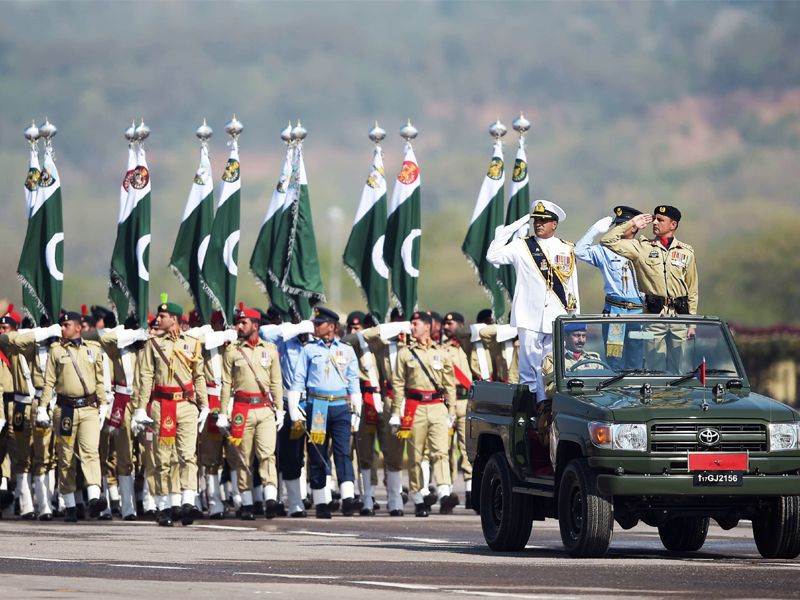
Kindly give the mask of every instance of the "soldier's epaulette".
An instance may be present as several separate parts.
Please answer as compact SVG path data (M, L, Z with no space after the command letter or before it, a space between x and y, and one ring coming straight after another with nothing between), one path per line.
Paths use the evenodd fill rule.
M341 344L352 347L352 344L340 338L339 341Z
M275 343L268 341L264 341L264 342L268 349L273 349L277 351L277 346Z
M677 247L678 247L689 250L693 253L694 251L692 247L684 242L680 241L677 241Z
M569 246L572 248L576 245L575 244L566 240L560 238L559 237L560 241Z
M85 344L94 347L100 348L101 346L99 342L98 341L90 340L82 340L82 344Z

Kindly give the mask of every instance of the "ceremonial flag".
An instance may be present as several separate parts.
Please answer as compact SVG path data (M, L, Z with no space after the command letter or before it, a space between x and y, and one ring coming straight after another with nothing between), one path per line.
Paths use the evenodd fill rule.
M287 192L292 173L292 165L294 153L294 145L288 145L282 171L275 189L273 193L252 254L250 262L251 273L256 280L257 284L268 297L271 305L281 313L282 317L287 318L290 313L289 301L283 291L277 278L270 278L269 271L271 262L277 254L286 253L286 247L281 248L278 244L282 219L286 208Z
M343 255L344 268L353 278L365 297L370 312L377 316L380 322L386 319L389 308L388 278L390 274L383 257L387 218L387 208L386 203L387 189L381 148L376 146L371 170L364 187L350 236Z
M462 249L463 253L478 275L480 285L484 288L492 303L493 317L499 322L504 312L503 292L500 286L500 270L486 259L487 251L495 236L496 230L503 225L503 215L504 201L503 194L505 179L502 149L502 144L498 139L494 145L493 155L489 170L482 184Z
M530 206L528 169L524 138L520 137L512 178L509 203L507 209L505 224L509 225L530 212ZM516 275L513 265L502 265L500 269L500 280L501 286L508 296L510 303L513 299L516 282ZM528 226L524 224L509 241L528 235Z
M703 361L692 373L697 380L704 386L706 385L706 360L703 356Z
M289 297L289 301L303 319L309 319L314 306L325 301L311 210L306 173L304 163L302 144L297 144L295 159L297 164L296 175L296 183L293 190L290 189L287 200L290 204L291 214L293 221L289 236L287 266L282 283L282 289Z
M143 329L147 327L149 282L149 247L151 239L150 223L151 186L145 151L142 145L131 144L129 148L128 167L120 193L120 206L117 236L110 265L109 298L115 308L119 322L123 322L128 313L134 313Z
M391 272L392 295L396 303L400 305L406 318L416 310L420 255L420 173L412 146L408 143L405 148L404 161L394 188L389 210L384 248L384 260Z
M204 260L209 243L214 216L213 195L213 181L207 146L203 145L200 151L200 160L185 207L169 267L190 294L203 322L208 324L213 310L211 299L204 290L204 282L202 272Z
M35 147L31 148L29 170L25 185L25 193L28 216L27 232L18 266L17 275L23 286L24 309L38 325L43 314L53 323L57 322L62 302L63 270L63 242L64 238L62 214L61 183L53 158L52 146L46 145L43 171L39 171L38 153Z
M204 290L215 306L221 310L226 325L232 325L235 306L235 296L238 271L238 245L240 237L240 168L237 139L231 140L231 152L222 179L219 201L203 266L203 276L205 280Z

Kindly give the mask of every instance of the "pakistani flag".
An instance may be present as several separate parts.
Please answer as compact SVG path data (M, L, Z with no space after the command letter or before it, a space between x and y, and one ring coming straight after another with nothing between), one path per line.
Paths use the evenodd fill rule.
M219 201L203 266L203 275L205 279L204 290L216 307L220 308L226 325L232 325L238 269L237 265L240 234L240 167L237 140L232 140L231 151L222 179Z
M313 223L302 145L296 147L296 184L294 193L289 194L287 200L291 205L291 214L294 220L289 237L287 266L282 283L282 289L288 296L294 310L304 319L309 319L314 306L325 301Z
M117 236L110 267L109 298L116 310L120 323L129 312L135 314L142 328L147 328L149 281L149 263L151 186L144 147L131 145L128 158L128 168L120 193L120 207Z
M213 196L213 182L207 147L203 145L200 152L200 161L185 208L169 266L190 294L204 323L209 323L213 308L211 300L204 291L202 270L206 252L209 244L214 215Z
M276 278L271 278L269 274L270 264L276 254L285 254L285 247L281 250L277 244L280 236L281 222L286 208L287 192L292 173L292 165L294 153L294 146L290 145L287 149L283 168L277 184L274 190L251 257L250 264L251 272L262 291L267 294L271 305L281 313L282 317L287 318L290 313L289 301Z
M502 145L499 140L494 143L493 157L487 174L481 187L466 237L462 246L463 253L478 275L480 285L484 288L492 303L493 316L499 323L504 312L504 302L502 290L500 286L500 270L486 259L487 251L495 236L496 230L503 226L503 214L504 202L503 193L505 180Z
M351 233L343 256L344 268L353 278L365 297L369 311L378 317L379 321L385 320L388 315L389 307L388 279L389 271L383 258L387 216L386 198L387 190L381 148L376 146L371 170L364 187Z
M25 184L25 194L28 213L28 223L26 236L18 266L18 278L23 285L24 310L38 324L43 315L56 322L61 309L63 278L63 230L61 188L60 179L53 158L52 148L48 145L45 152L44 167L40 173L36 148L32 147L28 174Z
M524 138L520 137L512 178L509 203L507 209L505 224L511 224L530 212L528 169ZM501 285L508 297L510 303L513 299L516 281L515 271L513 265L502 265L500 269L500 279ZM524 225L514 235L511 240L526 236L528 232L528 226Z
M384 247L384 261L389 266L391 273L392 295L396 303L401 307L406 318L417 309L417 289L419 273L421 228L420 223L420 175L418 166L411 144L406 144L404 160L401 170L397 177L390 205Z

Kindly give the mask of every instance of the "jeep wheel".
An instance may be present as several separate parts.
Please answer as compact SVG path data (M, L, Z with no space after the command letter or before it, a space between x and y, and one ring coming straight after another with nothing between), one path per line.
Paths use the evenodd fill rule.
M559 490L558 507L558 515L562 542L568 554L576 558L599 558L604 556L612 540L614 519L611 498L603 495L598 491L596 476L585 458L572 460L567 466L562 476Z
M784 496L775 499L770 509L763 512L752 520L753 532L756 545L763 558L793 559L800 555L800 496Z
M514 477L510 471L503 453L494 453L487 463L481 480L480 497L480 516L483 533L488 546L495 551L506 552L521 551L526 545L531 533L534 506L533 498L525 494L512 493Z
M699 550L703 546L707 536L710 520L709 518L695 517L681 517L669 520L666 524L658 528L659 533L662 543L667 550L675 552L690 552Z

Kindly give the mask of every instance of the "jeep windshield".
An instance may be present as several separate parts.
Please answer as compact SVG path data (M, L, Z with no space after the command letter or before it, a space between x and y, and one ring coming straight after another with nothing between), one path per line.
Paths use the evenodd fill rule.
M605 385L628 385L631 379L657 379L652 384L663 385L669 384L685 386L701 385L698 377L689 376L705 362L705 373L708 378L736 379L743 377L731 341L720 321L681 320L673 318L646 317L638 316L586 317L585 321L581 317L559 319L561 352L560 357L553 356L560 365L562 377L570 379L603 378Z

